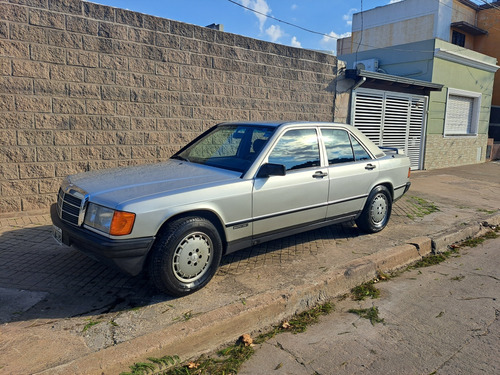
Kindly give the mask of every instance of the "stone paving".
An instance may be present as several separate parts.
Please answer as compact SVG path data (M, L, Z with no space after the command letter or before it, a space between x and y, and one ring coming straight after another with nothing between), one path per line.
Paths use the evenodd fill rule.
M53 240L50 215L42 215L0 219L0 288L9 288L57 294L68 294L82 296L99 296L126 292L131 293L138 299L151 297L152 293L144 276L130 277L112 268L91 259L74 249L59 245ZM313 255L325 248L335 246L358 237L360 233L353 223L343 223L261 244L229 255L223 258L217 277L229 274L236 274L270 264L280 264L296 260L305 255ZM408 216L415 213L416 208L405 197L394 204L391 220L392 224L408 221Z

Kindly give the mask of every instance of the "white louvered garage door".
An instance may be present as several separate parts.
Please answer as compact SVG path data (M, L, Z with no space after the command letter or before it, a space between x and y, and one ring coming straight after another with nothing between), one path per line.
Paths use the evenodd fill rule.
M397 93L368 89L359 89L354 92L353 109L353 124L379 146L394 147L402 149L410 157L412 169L422 169L423 144L425 131L425 117L427 101L427 97L423 96Z

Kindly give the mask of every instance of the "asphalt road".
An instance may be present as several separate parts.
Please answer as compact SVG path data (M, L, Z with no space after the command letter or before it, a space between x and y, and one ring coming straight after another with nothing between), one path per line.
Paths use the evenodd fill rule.
M322 318L319 324L310 326L304 334L281 334L256 348L256 354L241 368L240 375L272 374L372 374L500 374L500 238L486 241L478 247L461 249L459 256L450 258L441 264L405 272L389 281L376 284L381 291L381 298L358 302L347 300L336 303L336 311ZM354 308L371 308L373 305L379 309L379 316L384 322L374 324L347 311Z

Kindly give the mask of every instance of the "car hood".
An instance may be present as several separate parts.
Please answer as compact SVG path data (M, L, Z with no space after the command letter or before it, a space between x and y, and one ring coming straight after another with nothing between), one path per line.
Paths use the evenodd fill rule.
M175 192L192 190L210 186L215 183L219 184L239 179L240 173L183 161L171 160L161 163L88 172L74 175L68 177L70 183L86 191L89 195L89 201L115 208L129 201L134 201L149 196L169 195Z

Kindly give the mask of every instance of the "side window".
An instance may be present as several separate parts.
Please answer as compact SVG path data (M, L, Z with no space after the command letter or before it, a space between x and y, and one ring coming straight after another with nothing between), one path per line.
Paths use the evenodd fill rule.
M285 165L287 170L293 170L311 167L320 166L320 158L317 134L315 129L299 129L288 131L281 137L268 158L268 162Z
M349 134L345 130L335 129L322 129L322 134L327 154L329 165L341 163L350 162L354 161L353 148L352 150Z
M370 156L357 140L355 138L351 137L352 144L356 161L363 160L370 160L371 158Z

